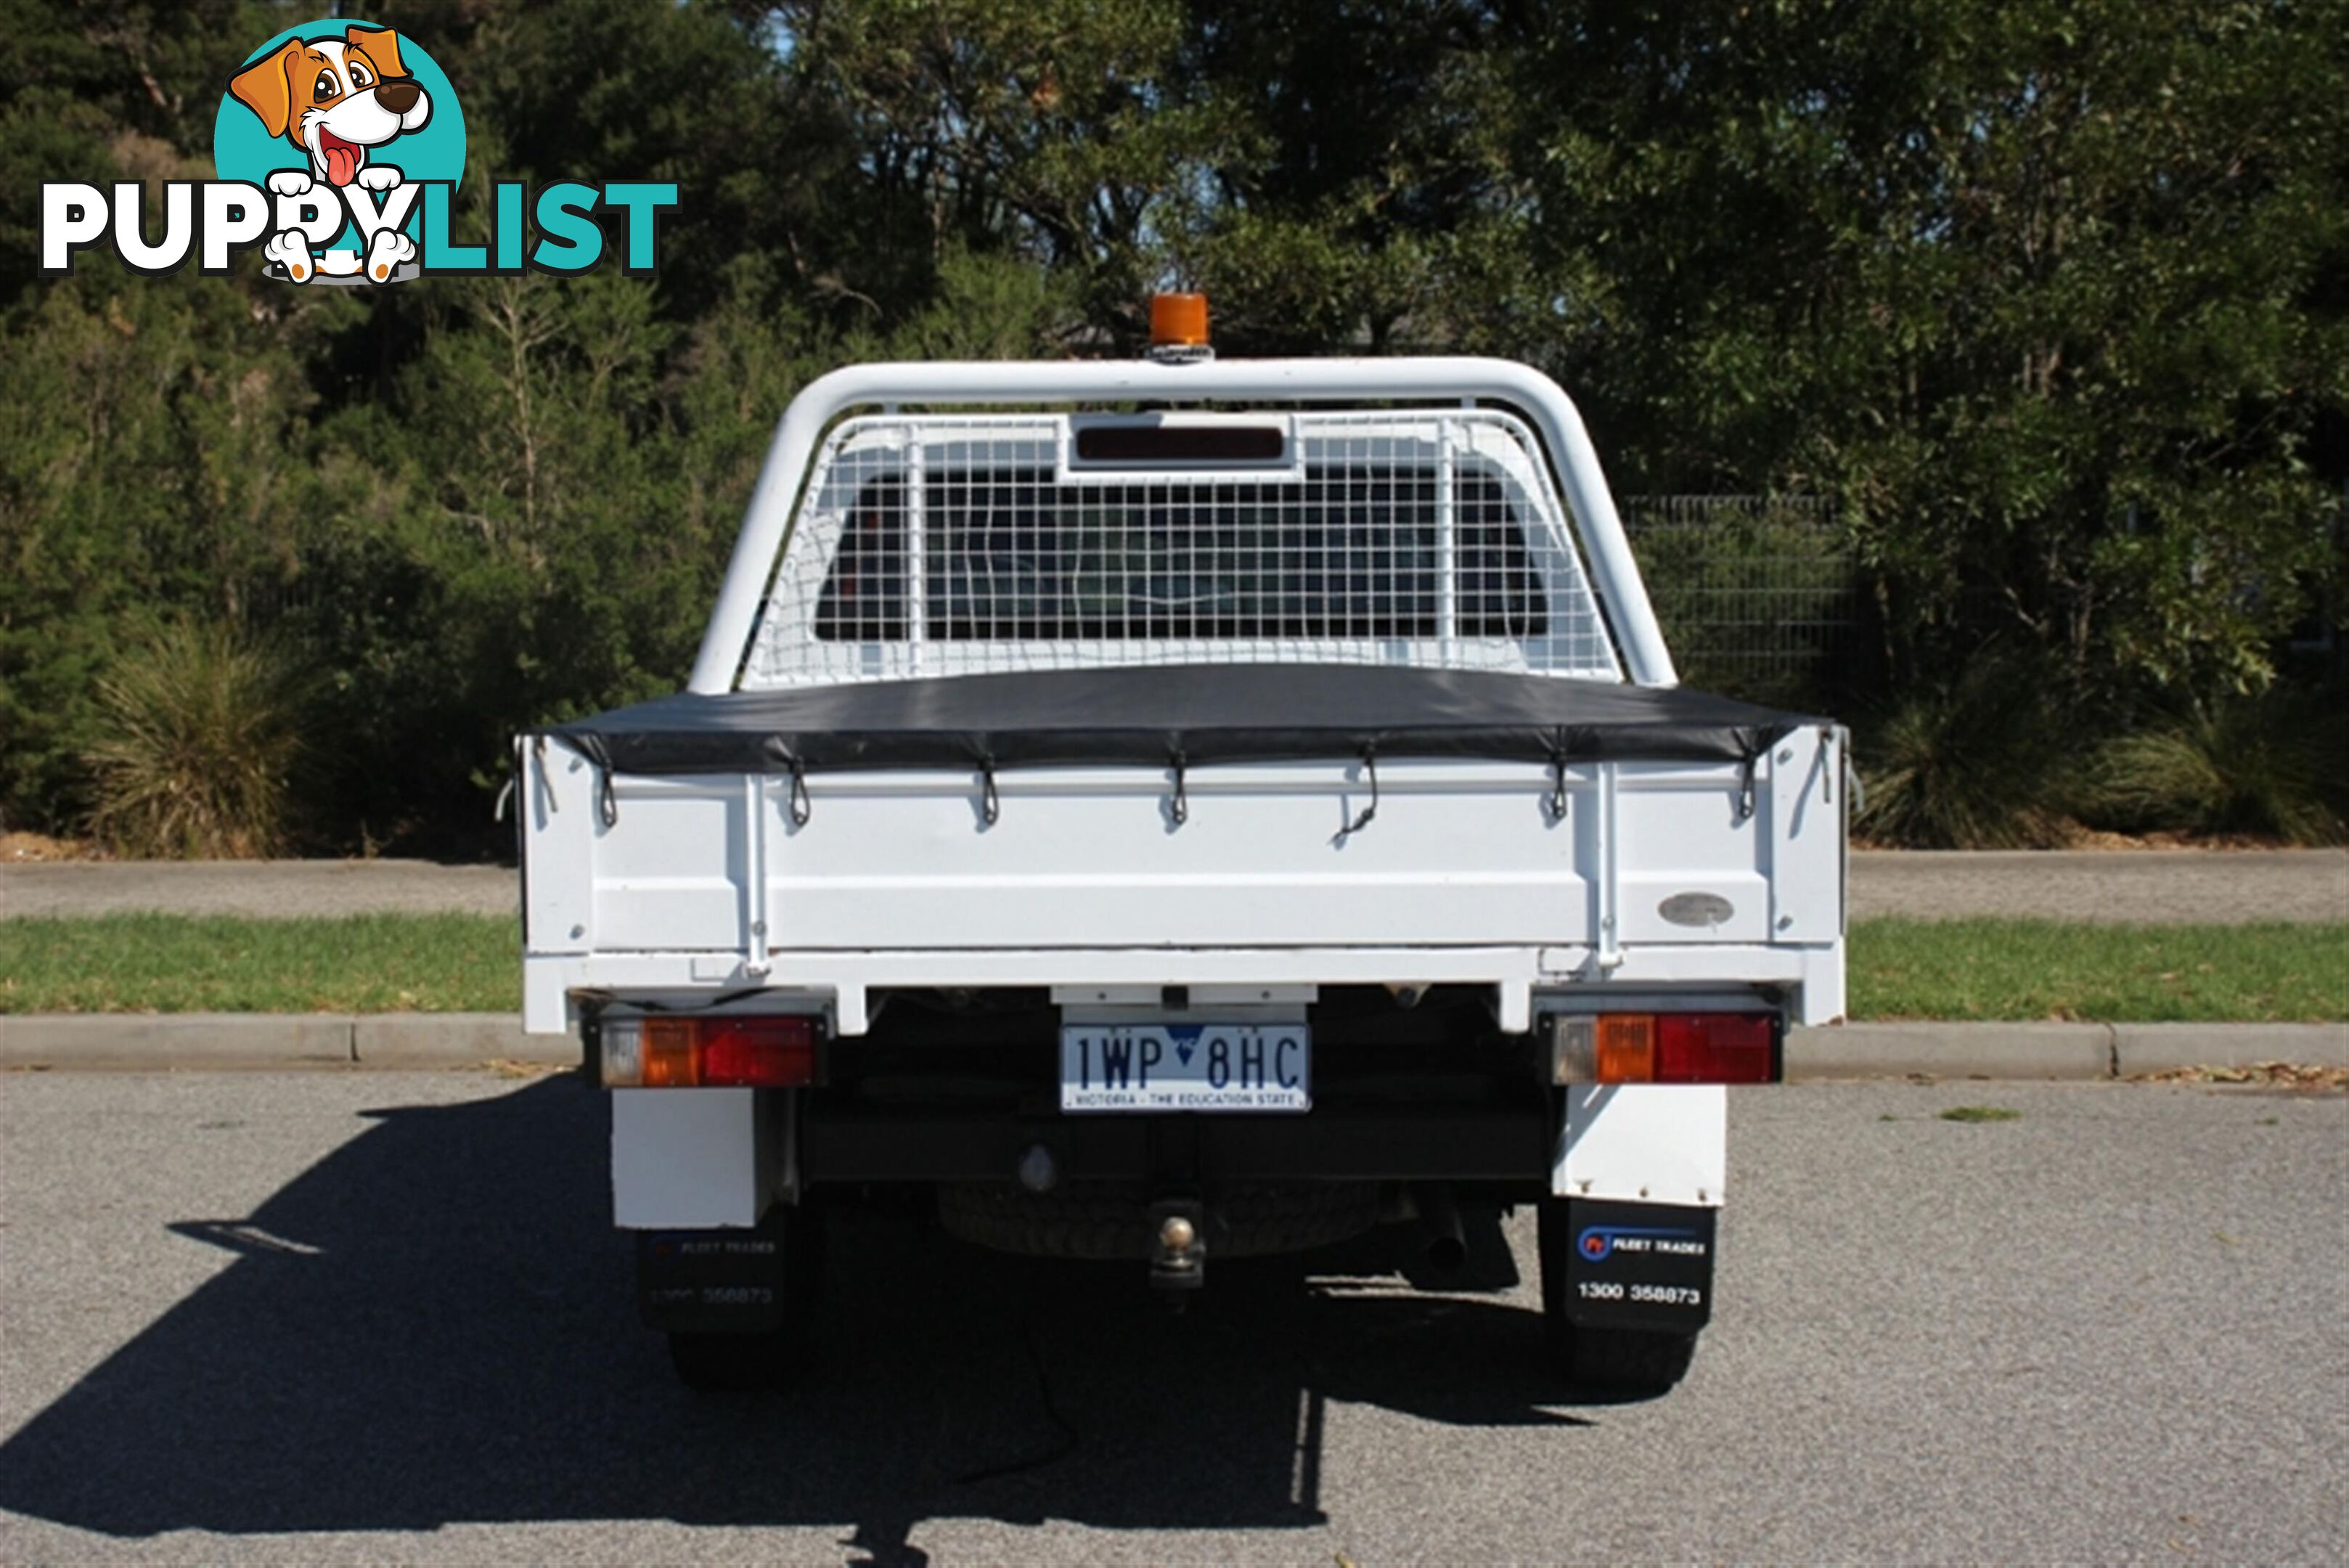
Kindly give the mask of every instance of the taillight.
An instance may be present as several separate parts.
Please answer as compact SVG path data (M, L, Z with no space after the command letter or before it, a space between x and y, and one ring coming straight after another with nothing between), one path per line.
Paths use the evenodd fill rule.
M815 1019L808 1016L655 1016L605 1019L601 1025L602 1082L610 1086L677 1087L789 1087L814 1084L818 1075L818 1038Z
M1773 1021L1768 1014L1754 1013L1660 1014L1655 1021L1656 1053L1655 1081L1661 1083L1764 1083L1775 1079Z
M1552 1081L1557 1084L1737 1084L1775 1082L1779 1076L1774 1017L1766 1012L1615 1013L1560 1016L1553 1023Z

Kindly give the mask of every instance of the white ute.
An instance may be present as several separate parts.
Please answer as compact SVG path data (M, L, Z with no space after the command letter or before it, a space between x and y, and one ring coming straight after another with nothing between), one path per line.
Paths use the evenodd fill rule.
M1681 690L1580 417L1558 386L1521 364L1470 358L1216 361L1204 346L1204 303L1178 295L1153 302L1158 348L1143 362L885 364L843 369L808 386L781 421L687 692L522 737L526 1027L581 1035L586 1070L612 1089L616 1222L638 1234L639 1299L688 1383L715 1387L775 1377L808 1298L826 1207L878 1193L914 1197L963 1240L1014 1251L1126 1261L1178 1303L1218 1259L1314 1247L1408 1220L1417 1278L1462 1257L1462 1222L1536 1205L1545 1316L1563 1377L1654 1390L1677 1381L1713 1306L1714 1219L1725 1195L1726 1084L1776 1081L1785 1026L1842 1014L1847 735L1835 723Z

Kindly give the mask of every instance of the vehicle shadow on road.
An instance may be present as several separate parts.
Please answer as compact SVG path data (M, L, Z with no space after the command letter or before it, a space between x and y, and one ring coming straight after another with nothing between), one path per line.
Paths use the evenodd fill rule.
M1106 1527L1292 1527L1319 1524L1324 1416L1330 1401L1376 1405L1441 1423L1572 1428L1575 1398L1543 1370L1539 1316L1517 1301L1363 1290L1330 1277L1377 1265L1368 1243L1334 1259L1221 1264L1190 1312L1167 1314L1133 1270L1007 1260L959 1245L909 1220L844 1215L833 1238L832 1289L797 1388L736 1399L691 1395L672 1382L661 1340L635 1322L627 1248L608 1227L604 1098L566 1076L470 1104L396 1108L246 1216L188 1219L158 1245L223 1245L240 1257L76 1384L0 1448L0 1507L108 1534L420 1530L454 1522L646 1518L709 1524L833 1525L874 1562L919 1562L909 1535L926 1518L1061 1519Z

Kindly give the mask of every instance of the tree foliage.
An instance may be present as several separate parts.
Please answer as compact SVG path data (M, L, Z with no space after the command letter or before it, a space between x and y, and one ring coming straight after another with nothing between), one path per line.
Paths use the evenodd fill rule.
M326 842L472 843L517 726L672 688L685 671L774 419L805 379L848 358L1130 353L1153 286L1205 287L1226 353L1490 351L1538 363L1575 391L1622 488L1833 496L1851 527L1874 651L1840 697L1884 708L1924 780L1950 728L1917 716L1993 644L2058 728L2115 732L2300 679L2281 659L2286 632L2340 591L2349 447L2349 0L1310 0L1272 6L1226 0L386 0L367 12L423 41L460 86L472 151L459 224L481 225L489 181L582 174L677 180L659 279L440 279L377 291L308 291L235 278L36 275L34 196L41 181L204 177L220 87L250 45L316 9L260 0L0 0L0 284L8 371L0 425L0 819L67 829L86 819L109 719L100 684L168 626L208 621L277 637L312 664L316 823Z

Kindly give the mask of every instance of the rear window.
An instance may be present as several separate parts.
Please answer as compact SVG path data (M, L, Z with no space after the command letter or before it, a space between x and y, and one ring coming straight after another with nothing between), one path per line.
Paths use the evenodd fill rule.
M1442 566L1438 471L1431 466L1319 466L1295 482L1058 485L1050 469L983 469L931 473L922 485L922 622L926 640L1019 641L1213 639L1430 639L1440 635ZM1547 631L1547 612L1520 520L1498 478L1463 468L1453 477L1453 576L1456 635L1471 638L1526 638ZM814 636L833 643L904 641L911 612L907 479L891 474L861 486L815 610Z

